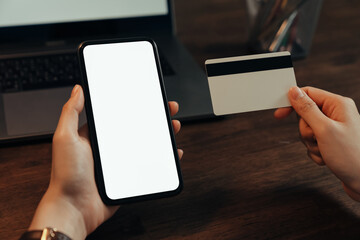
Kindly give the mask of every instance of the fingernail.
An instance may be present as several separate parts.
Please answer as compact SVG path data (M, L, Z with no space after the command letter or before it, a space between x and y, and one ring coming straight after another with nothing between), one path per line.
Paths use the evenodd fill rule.
M295 86L294 88L293 86L290 90L290 95L292 99L296 100L300 98L304 97L304 93L303 92L299 87Z
M80 87L77 83L77 86L76 84L72 91L71 96L72 97L76 96L78 94Z

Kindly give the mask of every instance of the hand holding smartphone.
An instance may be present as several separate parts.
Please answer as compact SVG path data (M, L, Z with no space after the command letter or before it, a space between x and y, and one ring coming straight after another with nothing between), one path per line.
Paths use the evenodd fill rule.
M100 196L105 203L110 205L175 195L182 190L182 180L174 135L159 62L156 45L151 39L128 39L123 40L90 41L82 43L79 49L79 53L85 99L85 105L94 160L96 181Z

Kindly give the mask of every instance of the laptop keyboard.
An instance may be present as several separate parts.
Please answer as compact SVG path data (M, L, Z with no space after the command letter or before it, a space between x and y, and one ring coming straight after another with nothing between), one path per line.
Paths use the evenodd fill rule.
M43 56L21 58L0 60L0 92L12 92L48 88L67 86L73 85L80 82L80 77L79 66L76 54L64 54L59 55Z
M60 54L56 55L18 58L6 59L0 59L0 92L4 93L31 90L60 87L68 86L72 86L80 82L80 72L77 54ZM160 60L163 74L166 76L176 74L165 58L160 53Z

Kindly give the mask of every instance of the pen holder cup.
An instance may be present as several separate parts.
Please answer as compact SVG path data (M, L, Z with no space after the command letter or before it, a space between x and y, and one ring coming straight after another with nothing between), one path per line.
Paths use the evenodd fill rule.
M289 51L294 59L302 58L306 57L309 53L313 37L320 13L323 0L247 0L247 8L249 27L248 44L252 52L260 53L267 52Z

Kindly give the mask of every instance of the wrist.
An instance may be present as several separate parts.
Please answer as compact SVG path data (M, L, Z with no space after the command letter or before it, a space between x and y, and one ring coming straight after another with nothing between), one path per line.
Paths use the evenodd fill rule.
M64 196L54 191L48 190L43 197L39 204L29 228L29 230L41 230L48 227L56 228L59 231L65 234L71 238L75 240L80 239L85 239L87 235L86 225L85 224L84 219L80 211L73 206Z

